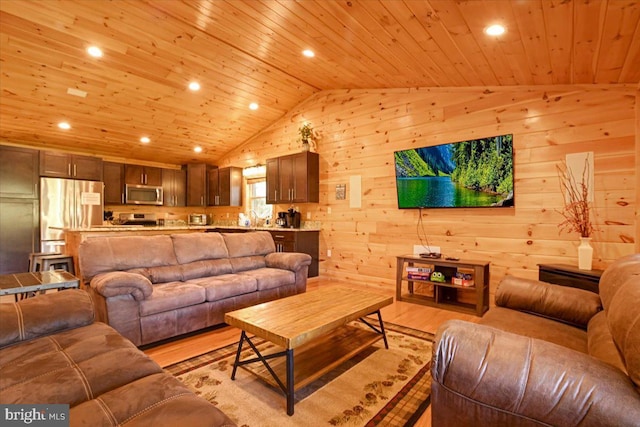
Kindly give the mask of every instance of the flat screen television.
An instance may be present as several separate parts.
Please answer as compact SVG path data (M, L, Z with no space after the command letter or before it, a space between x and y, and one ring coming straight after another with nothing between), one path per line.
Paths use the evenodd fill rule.
M420 148L395 151L394 156L398 208L459 208L482 207L513 207L514 203L513 134L502 135Z

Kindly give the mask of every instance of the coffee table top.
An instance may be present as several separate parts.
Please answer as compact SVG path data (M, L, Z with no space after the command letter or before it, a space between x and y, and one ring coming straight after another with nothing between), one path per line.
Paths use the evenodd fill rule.
M393 302L393 297L364 291L338 287L328 287L260 304L231 312L225 314L225 323L268 340L279 346L289 349L298 347L317 337L329 332L351 321L372 313Z
M34 292L42 290L66 288L77 288L79 285L79 279L69 272L62 270L54 270L52 271L31 272L8 274L0 275L0 295L4 295L30 292Z

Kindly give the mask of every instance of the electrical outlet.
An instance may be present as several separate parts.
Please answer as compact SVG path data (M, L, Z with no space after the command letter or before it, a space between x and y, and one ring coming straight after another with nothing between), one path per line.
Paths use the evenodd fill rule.
M331 258L330 257L332 256L332 252L329 248L327 251L327 257Z
M306 217L307 220L311 220L311 213L309 212L307 212Z
M228 213L226 213L226 218L229 218L230 216L230 214Z
M331 214L332 212L332 211L331 207L327 207L327 214Z

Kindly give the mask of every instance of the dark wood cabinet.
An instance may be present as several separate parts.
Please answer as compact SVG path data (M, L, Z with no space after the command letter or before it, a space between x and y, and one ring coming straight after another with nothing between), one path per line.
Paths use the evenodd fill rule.
M271 230L270 232L276 245L276 252L299 252L308 254L312 257L312 261L309 267L308 277L317 277L319 273L319 231L296 231L283 229L281 230Z
M103 162L103 169L104 193L104 204L114 204L116 205L125 203L124 182L124 173L125 165L121 163L109 162Z
M0 146L0 197L38 199L39 170L39 151L30 149L6 146Z
M40 176L77 179L99 181L103 181L103 162L101 158L56 152L44 151L40 151Z
M218 168L209 169L209 178L208 183L209 191L208 204L211 206L242 206L242 169L236 167Z
M303 152L267 160L267 203L303 203L308 202L315 203L319 202L319 157L317 153L307 152Z
M127 164L125 167L125 184L136 185L162 186L162 168Z
M187 170L187 189L186 202L187 206L200 206L204 207L207 206L208 200L208 171L214 167L206 164L189 164L186 166Z
M549 283L578 288L590 291L595 293L599 293L599 280L604 270L581 270L574 266L559 264L539 264L539 280Z
M39 151L30 149L6 146L0 146L0 274L7 274L28 271L28 261L30 252L39 252L39 195L38 191L39 177Z
M162 176L163 198L163 205L175 207L178 206L186 206L186 170L182 169L162 169Z
M266 193L267 191L266 200L266 204L275 204L279 201L278 197L279 191L279 160L280 159L276 158L266 160Z

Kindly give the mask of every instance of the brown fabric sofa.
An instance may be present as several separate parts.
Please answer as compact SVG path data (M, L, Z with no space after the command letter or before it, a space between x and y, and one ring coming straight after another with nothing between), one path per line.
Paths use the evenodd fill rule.
M235 425L226 415L205 400L197 396L175 378L163 370L130 342L104 323L94 323L95 311L88 292L75 289L38 296L18 302L0 304L0 404L70 404L70 426L110 426L115 425L138 426L231 426Z
M478 324L459 321L450 321L442 324L437 333L432 368L432 423L434 427L449 426L618 426L640 426L640 253L622 258L606 269L600 280L599 295L587 291L507 276L500 284L496 293L496 307L491 309Z
M276 252L272 235L266 231L243 233L194 233L167 235L120 237L99 237L86 239L79 247L79 263L83 280L87 283L98 307L99 319L107 323L139 346L222 323L226 312L306 291L307 277L311 258L308 254Z

